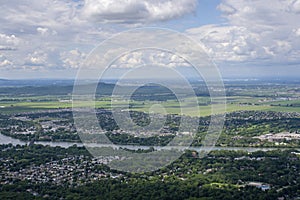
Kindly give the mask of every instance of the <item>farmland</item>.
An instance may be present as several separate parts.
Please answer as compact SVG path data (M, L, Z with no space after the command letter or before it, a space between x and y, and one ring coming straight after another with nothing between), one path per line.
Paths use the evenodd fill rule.
M168 114L180 114L180 107L186 107L185 114L192 116L208 116L212 114L212 105L208 103L210 99L207 97L198 97L198 102L206 102L204 103L199 103L198 110L200 111L198 114L197 109L189 106L188 102L183 102L181 106L176 100L156 101L139 101L131 100L129 104L121 100L112 102L110 98L97 99L95 102L95 108L101 108L108 109L114 107L130 105L132 110L139 111L148 112L151 106L155 104L158 104L164 107ZM42 110L65 108L72 108L72 96L64 96L62 101L58 96L37 96L33 98L15 98L11 100L3 98L0 102L0 109L1 113L11 113L28 112ZM300 105L300 100L282 100L266 102L265 103L264 98L258 98L235 96L231 96L227 98L226 108L226 112L231 112L244 110L265 111L290 112L300 112L300 106L289 106L292 105ZM76 102L76 107L90 107L94 105L86 100L81 102ZM224 105L214 105L214 114L220 114L224 109Z

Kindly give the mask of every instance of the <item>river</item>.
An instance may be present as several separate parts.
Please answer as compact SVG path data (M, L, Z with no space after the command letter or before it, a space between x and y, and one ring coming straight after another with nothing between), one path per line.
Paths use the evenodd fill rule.
M151 148L152 147L147 146L127 145L119 145L103 144L91 143L87 143L83 145L83 143L69 142L52 142L42 141L33 142L36 144L40 144L46 146L48 145L52 147L58 146L61 147L66 148L70 147L74 145L80 146L97 147L106 147L121 148L125 148L133 150L143 149L144 150ZM230 150L237 151L241 150L249 152L277 150L278 149L283 150L290 149L288 148L272 148L252 147L213 147L211 148L191 147L188 149L197 151L206 150ZM0 145L4 144L8 144L10 143L14 145L22 145L29 144L29 142L25 142L18 139L16 139L0 134ZM164 147L158 146L154 146L153 148L158 150L165 149L170 149L175 148L176 150L176 147L168 146ZM297 150L300 150L300 148L297 148Z

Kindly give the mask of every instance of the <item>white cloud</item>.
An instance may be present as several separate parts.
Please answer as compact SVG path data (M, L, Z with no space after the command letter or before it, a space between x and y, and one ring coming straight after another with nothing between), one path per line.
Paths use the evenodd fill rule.
M50 69L59 68L76 69L87 55L82 52L88 52L105 39L120 31L129 24L145 24L170 20L189 14L196 10L197 0L147 0L143 1L129 0L81 0L77 1L71 0L58 1L46 0L10 0L0 5L1 10L0 23L0 50L7 58L0 61L4 65L22 68L25 64L28 69L41 67ZM239 0L222 0L218 8L226 21L224 24L216 24L198 27L185 31L190 35L201 41L209 54L218 62L256 62L261 64L286 63L300 63L300 0L255 0L251 1ZM145 62L162 63L170 67L185 65L183 61L171 55L161 54L143 56L136 54L125 57L121 64L125 68ZM182 45L181 49L187 48L185 52L189 52L189 48ZM191 20L199 20L197 17ZM178 24L184 28L185 25ZM116 26L111 23L118 23Z
M255 44L259 38L257 34L249 32L246 28L242 27L232 26L227 26L210 25L204 26L199 28L191 29L187 31L188 34L193 36L199 40L203 42L205 49L209 54L214 59L218 61L244 61L248 57L252 57L255 53ZM261 57L266 55L262 47L259 49Z
M221 11L226 14L232 14L236 12L236 9L232 7L229 5L222 3L218 5L217 8Z
M60 58L60 54L73 46L76 48L88 48L90 51L94 46L96 41L100 41L104 38L99 36L102 30L94 31L98 33L97 37L89 37L89 31L96 29L89 23L79 19L78 14L80 9L80 5L84 1L75 1L69 0L63 1L41 0L24 0L20 1L16 0L11 0L0 5L1 10L0 23L0 50L18 50L16 51L5 52L7 57L12 60L16 69L23 69L26 65L26 69L37 68L38 65L44 69L61 69L63 64ZM84 42L78 40L78 38L87 38Z
M0 51L6 51L5 54L14 65L15 69L47 69L51 70L56 69L77 69L85 56L84 52L89 52L98 44L105 39L112 36L112 34L121 31L128 23L141 24L169 20L177 18L195 11L197 4L197 0L184 0L180 1L168 0L146 0L148 1L122 0L81 0L77 1L71 0L60 1L44 0L11 0L0 5L1 12L0 21ZM111 23L124 23L124 26L114 25ZM127 63L134 62L136 58L132 58ZM71 51L69 49L76 49Z
M72 68L76 69L80 67L80 66L84 60L86 56L86 54L82 52L77 49L73 50L72 50L65 52L61 53L60 57L63 63L63 66L66 68Z
M300 13L300 1L298 0L289 0L290 3L289 6L290 11L292 11L296 13Z
M137 51L126 54L123 56L117 59L112 65L112 67L119 68L136 68L145 65L161 67L175 68L176 67L184 67L191 66L185 60L174 54L160 50L139 50L141 51Z
M186 14L189 14L195 10L197 6L197 0L182 0L178 1L172 0L148 0L144 1L128 0L86 0L83 10L83 16L94 20L99 22L120 23L146 23L158 21L163 21L172 19L180 17Z
M4 56L0 54L0 68L8 68L14 64Z
M0 32L0 50L16 50L17 47L20 43L20 39L18 38L14 35L10 35L2 34Z
M39 27L36 29L38 34L42 36L52 36L50 35L54 36L57 35L57 32L54 30L51 31L49 28L45 27Z
M13 64L12 62L6 59L0 62L0 67L5 67L9 66Z
M48 56L45 52L41 51L34 51L34 52L29 54L25 60L25 65L34 66L43 66L47 64Z
M38 27L37 30L38 33L44 36L44 35L48 34L49 29L48 28Z
M142 52L133 52L128 54L127 54L119 58L114 64L114 66L117 66L119 68L132 68L137 67L141 65L144 65L143 54Z
M294 29L293 33L294 32L296 36L300 37L300 28L296 29Z
M299 34L300 36L299 26L300 12L298 12L300 7L300 1L294 0L273 0L255 1L233 0L222 0L218 8L222 13L223 17L227 20L226 24L216 25L209 25L187 30L187 33L203 43L208 53L219 63L226 61L233 62L255 62L262 65L269 64L276 64L300 62L300 56L295 53L300 51L300 45Z

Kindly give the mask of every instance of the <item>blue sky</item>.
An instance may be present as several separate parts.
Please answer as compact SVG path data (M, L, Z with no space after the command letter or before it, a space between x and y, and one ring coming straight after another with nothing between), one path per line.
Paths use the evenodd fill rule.
M187 35L202 44L207 53L219 67L224 77L261 77L266 76L275 77L286 76L298 78L300 71L300 0L213 0L183 0L179 1L171 0L149 0L145 1L127 0L67 0L63 1L43 0L13 0L2 2L0 6L1 10L0 23L0 78L18 79L37 78L74 78L82 63L93 48L106 39L119 32L134 28L151 27L159 27L172 29ZM127 66L140 60L139 55L132 55L123 59ZM166 62L174 62L179 60L166 58Z

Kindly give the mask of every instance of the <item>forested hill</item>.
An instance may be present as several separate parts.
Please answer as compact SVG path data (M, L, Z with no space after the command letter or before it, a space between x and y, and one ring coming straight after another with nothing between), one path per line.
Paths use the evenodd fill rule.
M72 93L73 91L73 85L46 85L40 86L14 86L0 87L0 95L11 96L18 96L22 95L27 96L34 96L55 95L68 95ZM111 94L115 86L114 84L99 83L97 91L103 95L107 95ZM82 85L82 87L88 87L88 85Z
M24 85L20 85L20 83L14 82L10 82L8 79L9 84L4 84L0 79L0 96L9 97L25 96L29 96L64 95L71 95L73 92L73 86L72 82L58 82L54 84L49 82L49 84L44 83L40 84L37 81L37 84L32 83L24 82ZM132 99L138 101L151 100L164 101L170 99L176 99L176 97L171 90L163 86L156 84L151 84L142 86L137 88L134 86L127 85L121 86L116 84L110 83L104 83L102 82L98 84L96 92L97 96L111 96L113 91L117 88L121 93L121 95L126 95L131 94ZM81 91L89 93L92 85L92 83L83 83L76 89L80 88L80 92ZM210 96L206 88L200 88L195 88L195 93L199 96ZM183 87L182 94L187 93Z

